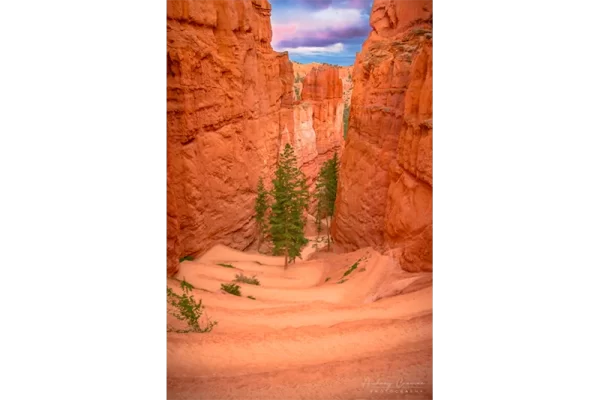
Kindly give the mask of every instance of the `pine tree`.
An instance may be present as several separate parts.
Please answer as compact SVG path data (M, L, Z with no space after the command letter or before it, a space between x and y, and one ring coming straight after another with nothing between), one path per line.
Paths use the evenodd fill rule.
M288 266L288 261L292 261L301 254L301 249L309 242L304 236L304 229L305 221L302 213L308 208L308 189L305 176L296 166L296 158L290 145L286 144L284 151L281 155L273 184L272 196L274 200L271 210L270 221L271 225L270 230L272 238L274 255L284 255L285 259L284 269Z
M257 224L258 242L258 250L260 253L260 247L266 233L268 229L266 214L269 207L268 200L268 193L265 188L263 183L263 179L264 178L260 177L258 182L257 193L257 197L255 205L255 210L256 214L255 216Z
M317 178L316 190L317 206L317 231L320 235L321 229L321 219L325 218L326 222L328 251L330 248L331 239L330 234L330 224L332 216L333 216L337 191L337 186L339 167L339 163L337 153L335 153L332 159L328 160L322 165Z
M344 139L346 139L349 125L349 118L350 106L351 105L347 104L344 106L343 115L343 131Z

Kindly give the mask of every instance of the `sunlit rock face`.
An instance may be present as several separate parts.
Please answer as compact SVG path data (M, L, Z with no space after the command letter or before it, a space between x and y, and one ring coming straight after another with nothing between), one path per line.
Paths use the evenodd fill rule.
M356 59L352 73L353 84L348 135L342 159L335 214L332 229L334 239L337 244L347 249L372 246L391 255L402 268L411 271L432 271L432 30L433 18L431 1L375 0L370 19L372 30Z

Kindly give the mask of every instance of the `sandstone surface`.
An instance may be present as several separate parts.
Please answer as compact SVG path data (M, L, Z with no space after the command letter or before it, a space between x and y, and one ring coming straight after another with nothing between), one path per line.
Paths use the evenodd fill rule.
M352 84L352 76L353 66L347 67L339 67L339 75L343 85L343 98L345 106L350 104L353 85Z
M432 30L433 18L431 1L374 0L370 22L372 30L355 62L352 77L353 83L348 136L341 162L340 179L332 232L337 244L348 250L371 246L392 256L403 269L410 271L432 271L432 43Z
M286 53L276 53L271 46L270 3L265 0L251 0L187 1L173 0L167 2L167 248L167 270L170 275L177 272L180 257L201 253L219 242L243 250L255 240L255 225L252 219L256 187L259 176L272 176L277 161L281 132L285 129L293 129L293 69Z
M256 227L253 218L257 183L260 176L264 177L265 185L270 188L280 151L288 141L294 146L300 166L307 176L310 187L314 189L315 179L321 164L337 150L340 156L343 149L343 84L339 77L338 67L315 64L310 66L292 65L286 53L276 53L271 46L271 6L267 0L172 0L167 3L167 271L170 276L177 272L180 258L190 255L198 256L214 245L221 244L242 250L252 245L256 238ZM302 102L294 99L295 72L306 79L307 86Z
M352 81L351 77L353 66L341 66L318 63L308 63L304 64L292 61L294 73L294 90L298 89L298 93L302 92L304 78L311 70L326 67L332 67L338 69L339 77L342 81L342 96L345 104L349 104L352 90ZM296 100L300 100L302 96L295 96Z
M288 142L294 146L300 167L306 175L310 190L314 192L317 174L322 164L336 152L341 156L344 147L343 126L343 84L339 76L339 67L320 64L311 64L310 70L303 64L293 63L295 76L301 76L301 100L297 100L294 104L294 130L283 136L282 145ZM311 199L311 212L314 211L315 200ZM300 73L305 73L304 77Z

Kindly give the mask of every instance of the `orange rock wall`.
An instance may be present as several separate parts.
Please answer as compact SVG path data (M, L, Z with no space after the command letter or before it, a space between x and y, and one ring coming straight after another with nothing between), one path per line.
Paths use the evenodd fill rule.
M337 151L340 157L344 149L343 126L343 86L342 81L339 77L339 67L319 64L310 64L310 69L304 64L293 63L295 77L298 73L301 79L302 100L296 101L293 108L294 112L294 129L283 136L282 146L288 142L294 146L300 167L307 177L310 191L314 191L316 184L316 178L321 165ZM311 199L311 211L314 211L315 199Z
M353 86L352 85L352 75L353 67L352 66L348 67L339 67L339 75L343 85L343 99L345 104L349 104L350 102L352 91Z
M275 168L283 130L294 130L293 92L293 70L287 54L276 53L271 47L270 3L265 0L227 0L185 1L169 0L167 5L167 274L177 272L179 257L201 253L219 242L243 250L255 240L255 225L252 218L258 178L263 175L268 186Z
M337 67L326 66L314 69L306 76L303 82L303 102L308 102L312 104L313 112L313 124L316 136L317 159L317 163L320 169L321 164L333 156L334 152L337 152L340 157L344 147L343 128L343 85Z
M355 62L352 76L353 80L348 137L341 161L340 179L332 233L337 244L348 250L366 246L372 246L393 256L404 269L411 271L428 271L432 269L432 15L432 1L396 0L375 0L370 19L372 30Z
M294 72L294 88L297 88L300 93L302 92L304 77L314 69L329 67L336 68L342 83L342 97L345 103L349 103L352 90L352 82L351 77L353 66L339 66L317 63L311 63L303 64L292 61ZM296 100L303 100L305 99L297 96Z

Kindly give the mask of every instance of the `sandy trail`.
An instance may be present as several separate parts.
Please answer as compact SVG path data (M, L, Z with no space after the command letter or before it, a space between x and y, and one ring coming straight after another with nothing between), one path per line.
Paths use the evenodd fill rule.
M297 260L284 271L282 258L241 252L218 245L197 260L183 262L176 279L184 278L195 286L194 296L202 299L208 316L219 323L212 332L204 334L188 334L168 333L168 399L432 399L432 293L431 274L411 274L397 270L388 258L369 248L343 254L320 254L318 259L306 261ZM242 297L220 291L220 284L230 282L240 273L260 279L260 286L240 283ZM177 290L179 281L170 278L167 285ZM178 321L169 315L168 324L178 326ZM314 249L310 248L302 256L306 260ZM358 261L358 266L344 277L350 267ZM235 268L226 268L218 263L230 264Z

